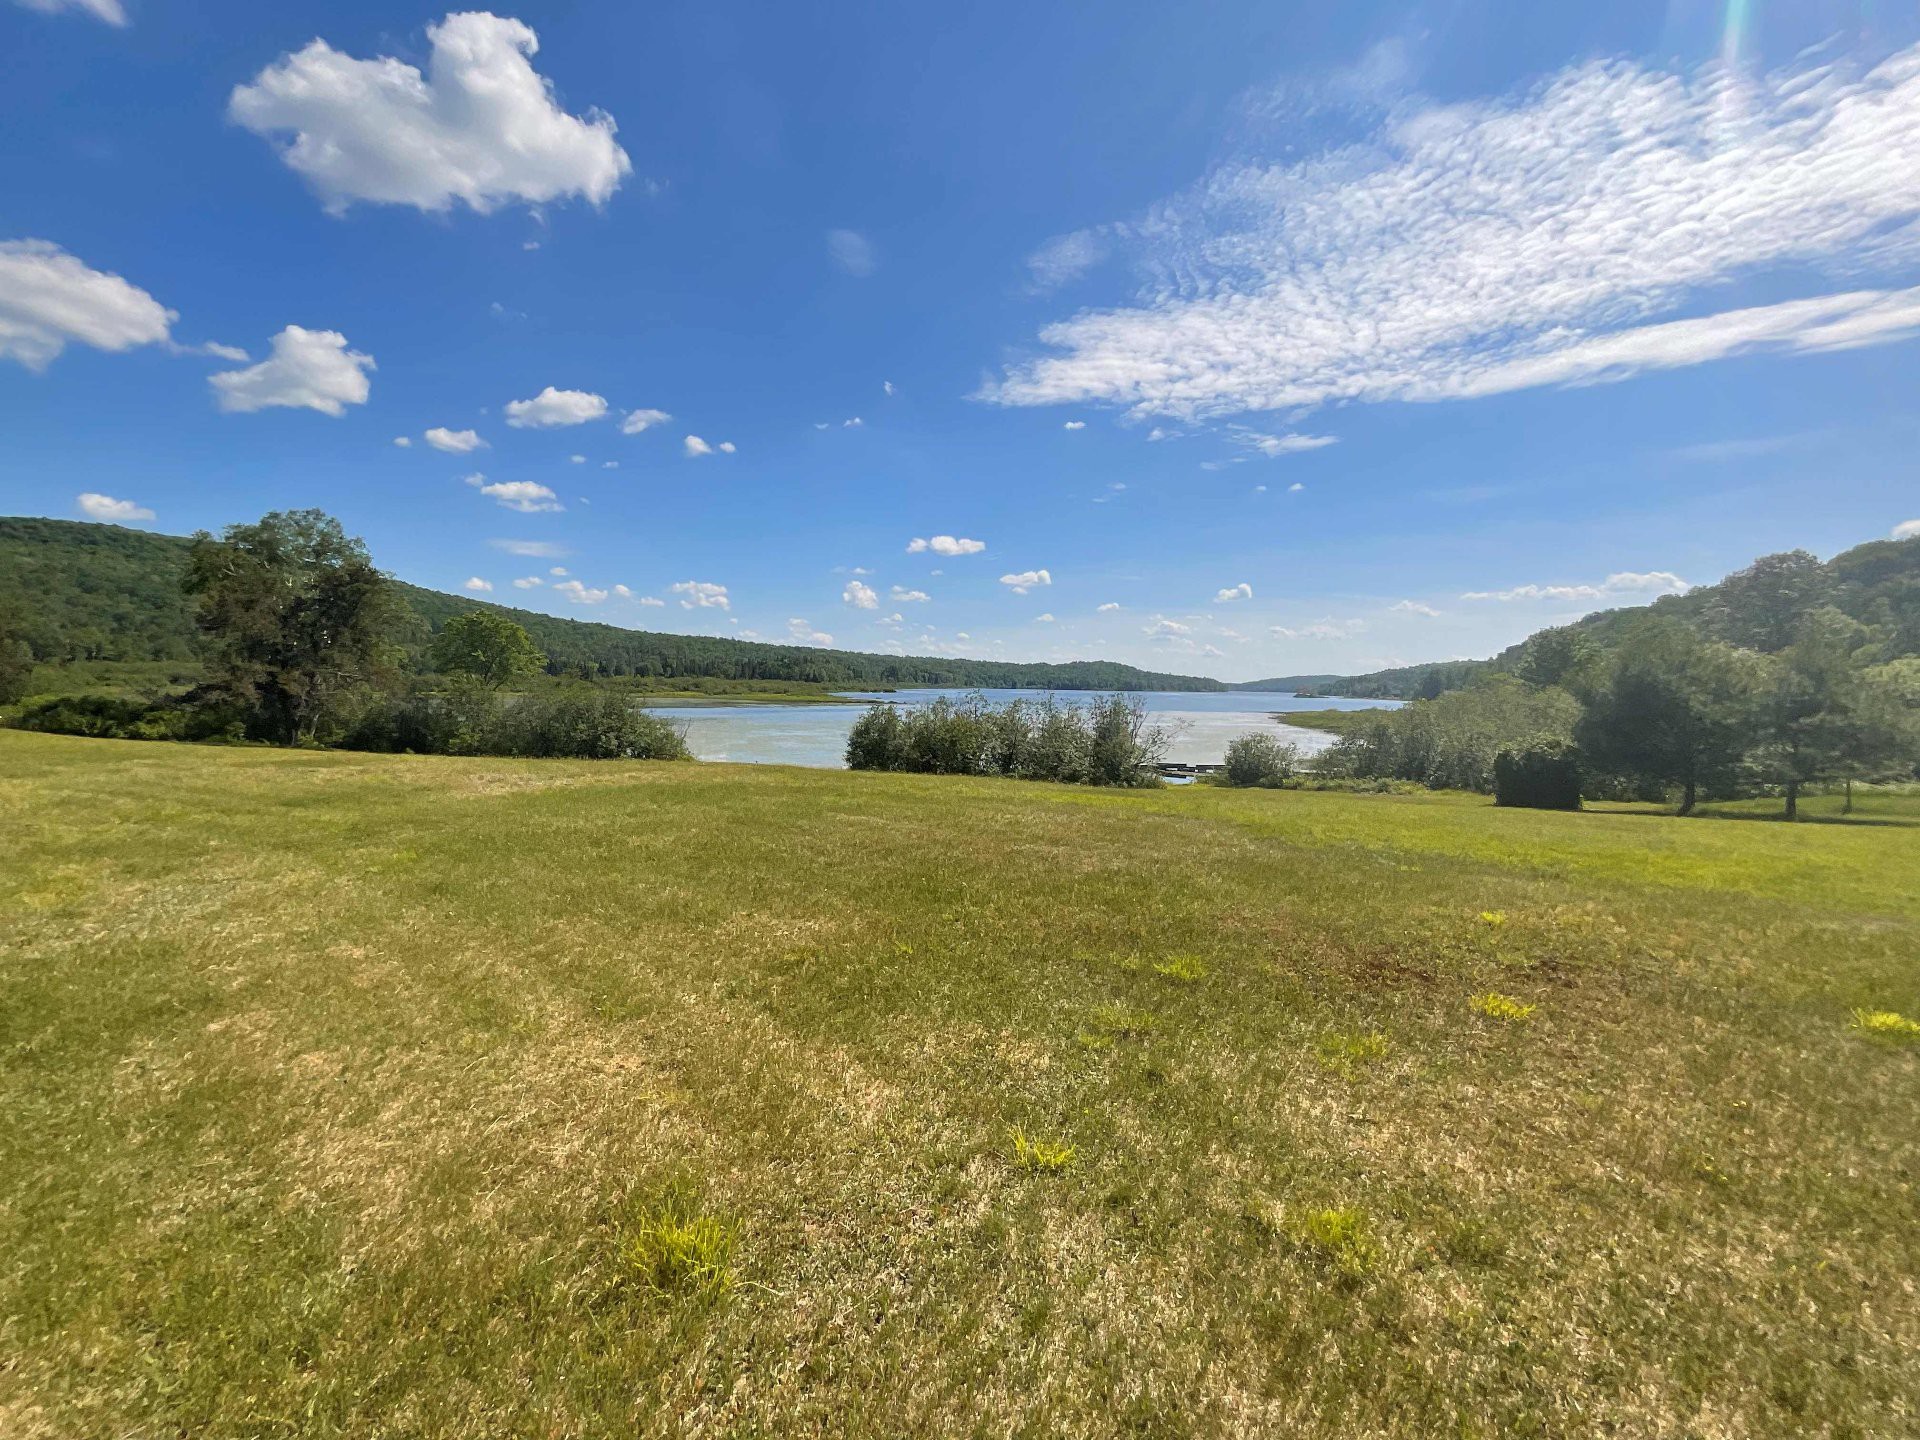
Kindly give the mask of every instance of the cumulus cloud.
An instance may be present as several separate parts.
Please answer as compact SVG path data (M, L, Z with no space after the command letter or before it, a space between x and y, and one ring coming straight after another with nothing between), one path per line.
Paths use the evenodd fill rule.
M663 599L648 595L638 596L638 603L644 607L664 607L666 603Z
M50 14L70 10L89 15L117 27L124 27L129 21L121 0L17 0L24 8Z
M496 539L488 542L495 548L512 555L528 558L562 558L568 553L564 547L554 542Z
M874 589L856 579L850 581L843 591L843 601L858 608L869 610L878 609L879 597Z
M429 445L438 450L448 453L465 454L486 447L487 443L472 429L455 431L444 427L433 427L424 432L424 438Z
M830 634L818 630L807 620L800 618L789 618L788 623L788 640L793 643L817 646L827 646L832 644L834 637Z
M394 438L392 442L395 447L406 449L411 447L413 442L410 437L402 435Z
M1064 422L1063 429L1067 431L1078 431L1086 428L1086 422L1076 420Z
M307 408L337 418L343 416L347 406L366 403L371 389L368 374L376 367L372 356L348 349L347 337L335 331L315 331L291 324L273 338L269 357L257 365L209 376L220 410L231 413L248 413L270 408Z
M683 609L706 608L731 609L727 586L705 582L686 581L669 586L670 592L684 597L679 602Z
M481 494L493 499L503 507L523 513L557 512L564 509L555 492L545 485L529 481L486 483L483 476L469 477L469 484L476 480L481 482L476 487Z
M1249 583L1242 582L1236 585L1220 589L1216 594L1214 598L1215 603L1228 603L1240 600L1249 600L1253 598L1253 591Z
M626 412L621 424L622 433L628 435L637 435L653 427L669 421L673 418L669 413L656 409L637 409Z
M94 270L56 244L38 239L0 241L0 359L11 359L35 371L42 370L72 342L111 352L170 341L170 326L178 316L146 292L115 274Z
M931 601L931 596L925 591L894 585L890 589L889 600L895 603L924 603Z
M476 576L465 581L462 588L470 592L481 593L491 592L494 588L492 583L483 578Z
M1798 353L1879 344L1920 333L1920 291L1842 289L1819 281L1920 258L1920 169L1907 162L1920 146L1920 45L1865 69L1821 51L1765 77L1717 65L1677 74L1622 61L1578 64L1523 95L1472 103L1399 106L1366 142L1301 160L1228 164L1126 229L1149 280L1136 304L1079 313L1040 332L1048 353L1013 367L982 396L1008 405L1104 402L1139 414L1196 418L1374 400L1434 401L1607 380L1755 351ZM1715 290L1763 272L1834 292L1747 309L1713 312Z
M907 544L907 553L922 553L930 551L941 556L954 557L981 553L987 548L985 543L977 540L946 535L937 535L929 538L914 538Z
M1143 628L1142 633L1153 639L1177 638L1191 634L1192 627L1184 623L1166 618L1156 618L1151 624Z
M534 30L518 20L475 12L452 14L426 30L431 50L425 73L397 58L355 59L316 39L233 90L227 113L237 124L275 143L283 162L304 178L330 213L342 214L355 202L411 205L425 211L444 211L460 201L482 214L514 201L538 206L578 196L598 205L611 196L632 165L615 140L616 122L600 111L573 116L556 106L551 85L530 64L539 46Z
M1902 522L1894 526L1891 532L1891 538L1895 540L1902 540L1920 538L1920 519L1915 519Z
M883 392L886 396L891 397L897 393L896 386L889 380L882 380Z
M563 595L572 603L586 605L602 604L609 596L609 590L588 587L578 580L571 579L556 583L552 588L557 593Z
M558 389L549 385L533 398L509 402L505 408L508 425L515 428L557 428L574 426L598 420L607 414L607 401L602 396L589 392Z
M84 492L77 496L76 503L82 513L97 521L120 523L155 520L156 516L153 510L131 501L119 499L95 492Z
M1406 613L1431 618L1438 618L1442 612L1426 604L1410 600L1401 600L1388 607L1393 612Z
M1106 602L1096 607L1097 613L1112 613L1121 610L1122 606L1117 602Z
M545 583L538 575L513 579L512 583L515 587L523 590L537 588Z
M864 423L863 419L858 416L854 416L847 419L842 422L842 428L859 428L863 427Z
M1527 584L1500 591L1475 591L1463 593L1461 599L1473 601L1598 601L1683 593L1692 587L1673 572L1616 572L1599 584Z
M1040 569L1007 574L1000 577L1000 583L1009 587L1014 594L1026 595L1032 588L1051 586L1052 578L1048 570Z
M877 267L877 257L872 243L858 232L846 228L827 231L826 242L828 254L835 265L848 275L859 277L871 276Z
M1039 615L1035 617L1035 623L1055 623L1055 617L1052 613L1048 612Z

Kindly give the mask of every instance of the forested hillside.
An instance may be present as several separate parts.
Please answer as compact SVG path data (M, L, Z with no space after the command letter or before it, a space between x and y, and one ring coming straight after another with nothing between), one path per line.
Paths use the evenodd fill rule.
M1682 620L1704 638L1770 654L1790 645L1802 620L1814 610L1829 606L1878 631L1881 659L1920 655L1920 539L1868 542L1823 562L1804 550L1766 556L1715 584L1656 600L1651 606L1595 612L1566 627L1543 631L1487 660L1434 662L1352 676L1292 676L1231 685L1232 690L1285 691L1366 698L1427 698L1461 688L1483 674L1520 672L1530 656L1551 642L1605 651L1614 647L1628 628L1650 614Z
M504 612L524 626L556 671L599 675L677 676L881 685L925 685L1096 690L1220 690L1223 684L1211 679L1148 672L1108 661L1032 664L932 657L903 657L632 630L601 623L569 620L398 583L404 605L416 621L402 640L416 650L453 615L478 608ZM192 614L181 587L190 540L101 524L45 519L0 517L0 630L22 639L37 661L191 659L197 645Z

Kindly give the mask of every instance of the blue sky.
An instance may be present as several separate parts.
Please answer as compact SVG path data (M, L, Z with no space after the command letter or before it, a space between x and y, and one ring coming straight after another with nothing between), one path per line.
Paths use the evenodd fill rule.
M1920 518L1920 21L1908 7L1790 3L1089 6L514 5L495 15L353 3L252 5L157 0L0 0L0 512L110 518L179 534L298 505L329 509L408 581L610 623L915 653L1112 659L1233 679L1487 654L1544 624L1712 579L1770 549L1837 551Z

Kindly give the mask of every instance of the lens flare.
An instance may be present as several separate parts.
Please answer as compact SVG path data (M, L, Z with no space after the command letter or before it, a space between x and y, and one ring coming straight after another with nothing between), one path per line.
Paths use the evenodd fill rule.
M1723 29L1722 48L1722 61L1730 65L1737 63L1744 53L1752 24L1752 13L1758 0L1727 0Z

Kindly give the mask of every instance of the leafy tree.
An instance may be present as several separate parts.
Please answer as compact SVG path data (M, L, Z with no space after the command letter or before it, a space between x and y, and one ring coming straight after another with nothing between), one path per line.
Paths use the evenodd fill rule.
M184 589L197 601L197 623L212 642L211 667L219 685L250 707L258 736L286 744L312 740L336 703L352 691L390 678L390 635L399 620L388 578L374 567L362 541L347 536L337 521L318 510L273 512L254 524L229 526L218 541L204 532L195 536L188 560Z
M1302 767L1301 753L1297 745L1283 741L1271 733L1257 732L1237 737L1227 746L1221 776L1223 784L1234 787L1277 788L1293 777Z
M1703 788L1731 788L1751 737L1757 673L1753 659L1725 645L1705 640L1683 622L1651 617L1632 630L1585 691L1586 709L1574 732L1591 770L1681 787L1680 814L1691 813Z
M1835 609L1821 609L1807 617L1796 640L1773 660L1760 712L1760 735L1750 761L1759 777L1784 788L1786 819L1796 819L1799 794L1809 784L1824 780L1878 779L1912 767L1917 753L1913 717L1896 682L1868 672L1857 659L1871 637L1864 627Z
M14 633L6 615L0 613L0 705L10 704L24 697L33 665L32 655L25 641Z
M447 620L429 649L429 663L441 673L468 675L495 689L539 671L547 659L535 646L526 630L504 614L478 608Z
M1495 760L1495 802L1504 807L1579 810L1582 802L1582 773L1578 748L1566 741L1550 740L1535 745L1501 751Z
M1571 736L1580 708L1571 695L1558 688L1533 689L1510 675L1491 674L1431 701L1416 701L1400 709L1370 715L1320 756L1318 767L1326 773L1357 778L1409 780L1435 789L1460 789L1492 793L1496 758L1501 750Z
M1540 630L1524 642L1520 655L1513 667L1513 673L1526 684L1536 687L1566 686L1579 670L1599 655L1599 647L1592 638L1576 626L1563 626Z
M1715 635L1732 644L1769 653L1778 652L1793 643L1808 615L1827 604L1834 588L1828 568L1808 551L1798 550L1761 557L1746 568L1728 576L1715 588L1717 593L1709 615Z

